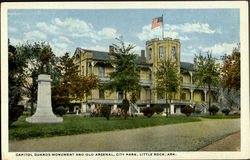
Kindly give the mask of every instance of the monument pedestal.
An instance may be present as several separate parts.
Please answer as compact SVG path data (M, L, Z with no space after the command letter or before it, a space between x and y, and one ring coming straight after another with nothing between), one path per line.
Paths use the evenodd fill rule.
M63 121L64 120L60 117L55 116L52 110L51 99L51 82L50 75L44 74L40 74L38 77L38 91L37 104L37 108L35 114L31 117L26 118L26 121L30 123L62 123Z

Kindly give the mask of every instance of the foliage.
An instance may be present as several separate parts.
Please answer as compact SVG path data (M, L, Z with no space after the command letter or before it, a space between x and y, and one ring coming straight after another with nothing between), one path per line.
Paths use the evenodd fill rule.
M153 107L154 111L158 114L162 113L164 110L163 106L162 106L158 104Z
M222 110L222 113L226 114L224 115L229 115L230 111L228 108L226 108Z
M223 95L224 99L221 103L221 105L225 107L229 107L230 110L233 110L234 107L236 107L240 109L240 90L236 91L232 90L229 90L227 87L225 90L224 88Z
M125 117L126 120L127 116L127 113L129 109L130 104L129 106L129 101L127 99L123 99L122 103L122 107L123 113Z
M9 83L8 88L8 93L9 113L9 124L10 126L13 121L17 120L19 113L15 113L17 109L16 107L21 100L22 100L22 96L24 92L23 88L21 86L24 79L23 72L24 74L24 67L26 66L25 62L23 58L17 51L15 47L10 44L10 42L9 41L8 52L8 73L9 71L8 78Z
M138 99L138 92L139 91L136 90L132 91L132 92L130 96L130 101L132 104L136 104L136 103Z
M109 119L111 111L111 107L105 104L104 104L101 109L101 114L104 118L105 116L108 121L110 118Z
M215 87L218 86L219 82L219 77L220 73L219 69L219 65L220 64L216 63L216 58L212 57L212 53L209 52L208 51L206 56L202 56L201 53L197 56L196 54L195 57L194 62L196 67L195 68L194 81L197 82L198 82L198 86L208 86L209 100L209 109L211 106L211 98L212 96L211 91L211 87Z
M181 109L181 113L186 114L184 115L189 116L196 111L195 110L195 109L188 105L182 108Z
M30 104L31 102L31 114L33 114L34 110L34 104L37 100L37 95L38 85L37 78L38 80L39 71L41 64L40 58L43 52L47 49L52 55L50 60L51 62L50 69L52 68L51 65L53 65L52 61L53 62L55 62L51 59L55 58L55 54L54 56L51 48L50 45L45 43L46 42L35 42L32 44L28 42L27 43L17 46L17 50L19 54L22 58L23 60L26 64L27 65L23 66L24 71L23 74L24 79L22 81L22 87L26 88L25 89L25 94L29 99Z
M180 78L180 72L176 63L171 61L171 59L167 59L165 62L165 60L161 60L158 64L158 67L156 68L155 77L157 87L156 88L157 92L164 94L165 94L166 106L167 109L169 106L168 99L171 101L173 98L173 94L177 93L179 90L181 76ZM168 112L166 115L168 116ZM171 111L170 112L171 114Z
M62 106L60 106L56 108L54 112L55 114L59 114L61 116L65 115L67 111L67 109Z
M240 90L240 46L237 47L239 48L234 48L232 54L230 55L224 55L222 58L223 62L222 71L223 83L223 87L226 88L231 91L231 90L236 91Z
M18 120L18 119L22 114L24 110L24 106L18 105L14 106L12 106L9 110L9 126L14 122Z
M135 64L135 60L138 56L131 50L133 50L135 46L131 44L128 44L128 46L126 46L124 41L123 41L122 37L119 38L115 38L117 39L119 44L112 44L112 48L113 48L110 54L113 58L112 65L115 66L115 71L110 73L110 82L109 82L104 85L104 89L124 93L125 95L125 99L127 99L127 93L132 92L133 92L139 88L140 88L139 83L139 77L137 69L137 67ZM133 98L132 103L136 102ZM127 114L128 113L125 113L125 119Z
M212 113L213 115L217 115L216 114L219 110L219 109L216 105L212 105L209 109L210 115Z
M142 128L152 126L166 125L190 122L194 122L201 121L198 117L191 117L187 118L186 116L169 116L167 122L164 117L158 116L154 116L149 119L149 118L142 116L134 118L128 118L126 121L122 118L116 117L118 118L112 118L108 121L101 117L97 117L97 118L81 116L69 115L63 116L64 122L59 124L30 124L25 121L26 116L22 116L10 127L9 132L10 141L20 140L32 138L52 137L54 136L75 135L80 134L93 133L105 131L120 130L127 129Z
M59 63L56 68L56 69L59 73L59 80L57 84L52 88L52 101L53 107L54 109L59 106L69 106L71 101L74 100L81 100L90 93L91 90L97 88L99 82L97 78L94 76L86 76L82 77L82 76L78 74L78 66L74 64L73 59L70 58L69 53L65 53L65 55L59 58Z
M146 108L142 108L142 112L144 115L145 116L149 118L153 116L154 112L155 114L154 108L148 107L144 107Z

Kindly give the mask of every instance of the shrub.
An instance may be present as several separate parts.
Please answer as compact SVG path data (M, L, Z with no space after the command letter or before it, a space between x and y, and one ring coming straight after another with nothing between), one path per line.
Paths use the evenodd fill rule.
M219 109L216 105L212 105L209 109L210 115L212 113L213 115L217 115L216 114L219 110Z
M125 98L122 102L122 107L124 114L126 120L127 117L127 113L129 109L129 101L126 99Z
M195 113L198 114L202 113L201 112L201 110L199 109L195 109Z
M164 108L160 105L155 105L153 109L154 109L154 111L158 114L162 113L164 110Z
M188 105L186 106L185 107L181 109L181 112L187 116L189 116L196 111L195 110L195 109Z
M147 116L148 118L152 117L152 116L155 112L153 108L149 107L144 108L142 110L142 114L143 112L144 116Z
M65 115L67 111L67 109L62 106L60 106L55 109L55 114L59 114L61 116Z
M230 110L226 108L222 110L222 113L226 114L224 115L229 115Z
M18 120L18 119L22 114L24 110L24 106L22 105L15 105L17 106L10 107L9 112L9 126L14 122Z
M110 116L111 111L111 107L105 104L104 104L101 109L100 111L102 116L103 116L104 118L105 116L108 121Z

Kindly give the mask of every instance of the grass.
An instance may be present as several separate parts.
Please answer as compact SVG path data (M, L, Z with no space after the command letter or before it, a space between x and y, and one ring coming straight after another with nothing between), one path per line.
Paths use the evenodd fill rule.
M201 121L199 117L174 116L169 116L168 118L159 116L154 116L149 118L142 116L136 117L134 118L128 117L126 121L124 118L116 118L112 117L109 121L104 118L100 117L86 117L80 116L70 115L63 117L64 121L60 124L31 124L26 122L25 119L28 116L22 116L15 122L12 125L9 129L9 136L11 141L21 140L33 138L49 137L56 136L72 135L88 133L93 133L105 131L109 131L126 129L141 128L145 127L154 126L173 124L191 122Z
M203 118L214 119L235 119L240 118L240 115L227 115L227 116L223 114L217 114L215 115L204 115L200 116Z

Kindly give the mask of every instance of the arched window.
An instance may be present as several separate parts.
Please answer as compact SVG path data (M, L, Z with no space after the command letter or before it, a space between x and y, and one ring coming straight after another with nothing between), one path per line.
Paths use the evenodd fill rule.
M78 60L80 58L79 54L77 54L76 57Z
M175 47L172 47L172 57L176 59L176 51Z
M149 52L149 60L153 59L152 58L152 49L150 47Z
M163 51L163 47L161 47L163 46L159 47L159 57L162 58L163 58L163 53L164 55Z

